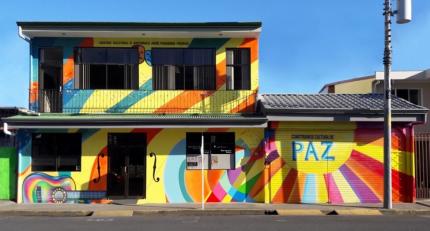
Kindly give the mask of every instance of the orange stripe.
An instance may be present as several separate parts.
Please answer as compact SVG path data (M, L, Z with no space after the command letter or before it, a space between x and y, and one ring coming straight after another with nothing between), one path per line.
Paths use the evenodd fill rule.
M237 106L230 111L230 113L247 112L254 112L254 107L256 98L256 94L254 93L247 97L247 99L242 102Z
M293 189L294 183L296 182L297 176L298 171L294 169L290 169L290 170L283 181L282 185L273 198L271 202L280 203L286 203L288 200Z
M371 189L378 198L378 199L382 200L383 198L383 185L382 178L379 176L373 171L367 167L362 165L363 164L351 158L346 164L361 180L365 182L367 186ZM375 179L379 179L377 181L373 180Z
M258 40L255 38L246 38L242 43L240 46L242 48L250 48L251 52L251 63L258 59Z
M30 103L32 103L36 102L38 98L38 94L39 84L38 82L32 82L30 88Z
M72 79L73 79L74 75L74 61L73 56L68 58L65 64L63 66L63 85Z
M295 203L300 203L303 194L304 188L304 184L306 177L306 175L302 173L299 172L295 184L295 186L288 201L288 202Z
M226 61L225 59L216 65L216 89L218 89L222 87L226 82Z
M203 97L204 98L207 97L212 94L214 93L210 91L184 91L179 95L162 106L155 111L154 113L171 113L173 109L175 113L183 113L194 105L201 101ZM202 94L204 94L204 95L202 98Z

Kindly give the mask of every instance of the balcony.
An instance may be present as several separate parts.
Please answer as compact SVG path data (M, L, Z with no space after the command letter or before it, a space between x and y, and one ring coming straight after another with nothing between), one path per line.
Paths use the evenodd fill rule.
M30 91L30 109L38 112L53 113L123 113L150 114L250 114L255 113L256 91L246 90L233 91L229 90L208 91L202 90L85 90L75 89L71 90L67 89L62 91L56 90L46 90Z

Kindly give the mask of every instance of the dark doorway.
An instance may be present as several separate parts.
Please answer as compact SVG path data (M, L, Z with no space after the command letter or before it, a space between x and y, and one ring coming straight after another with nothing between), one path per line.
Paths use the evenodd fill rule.
M146 133L109 133L108 138L109 166L108 175L108 194L109 198L145 198L146 194Z
M39 82L40 86L39 99L40 112L62 112L62 97L61 93L63 74L63 52L62 48L41 48L39 51Z

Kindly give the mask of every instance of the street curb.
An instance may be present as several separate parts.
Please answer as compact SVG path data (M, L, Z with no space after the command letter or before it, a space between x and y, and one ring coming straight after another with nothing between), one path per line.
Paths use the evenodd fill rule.
M190 209L188 210L150 210L152 211L144 210L138 210L134 211L133 215L136 216L159 215L170 215L193 216L210 216L231 215L269 215L271 214L276 215L275 211L262 210L254 209L249 210L237 209L214 209L198 210Z
M204 210L196 209L181 209L159 210L135 210L129 209L117 210L97 210L93 211L87 210L34 210L0 210L0 216L35 216L58 217L85 217L89 216L94 217L120 217L143 216L161 216L165 215L188 216L211 216L234 215L268 215L291 216L322 216L329 215L352 216L375 216L386 215L411 216L430 215L430 210L391 209L393 210L377 209L342 209L330 210L308 209L279 209L275 210L253 209L208 209Z
M95 211L90 215L93 217L130 217L134 215L134 211L132 210L98 210L100 211Z
M376 209L341 209L337 210L333 210L332 212L326 214L328 215L332 215L351 216L378 216L383 215L380 210Z
M381 209L380 212L385 215L398 215L413 216L426 215L430 215L430 210L417 210L399 209L395 209L389 210L385 209Z
M0 216L36 216L57 217L83 217L92 215L93 211L80 210L74 211L62 211L42 210L11 210L7 211L0 211Z
M325 215L321 210L311 209L277 209L276 211L277 215L284 216L318 216Z

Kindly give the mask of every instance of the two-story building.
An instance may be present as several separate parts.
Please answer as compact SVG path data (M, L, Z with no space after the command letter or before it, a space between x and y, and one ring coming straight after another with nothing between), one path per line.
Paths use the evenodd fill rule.
M29 112L4 119L5 124L16 133L18 141L18 202L29 203L58 202L109 202L118 198L135 198L140 203L216 202L317 203L381 202L382 194L382 95L258 95L258 44L261 27L260 22L228 23L107 23L85 22L18 22L20 36L30 43L30 69ZM393 197L395 201L414 201L414 188L412 131L415 124L425 121L427 109L398 98L393 98L393 140Z

